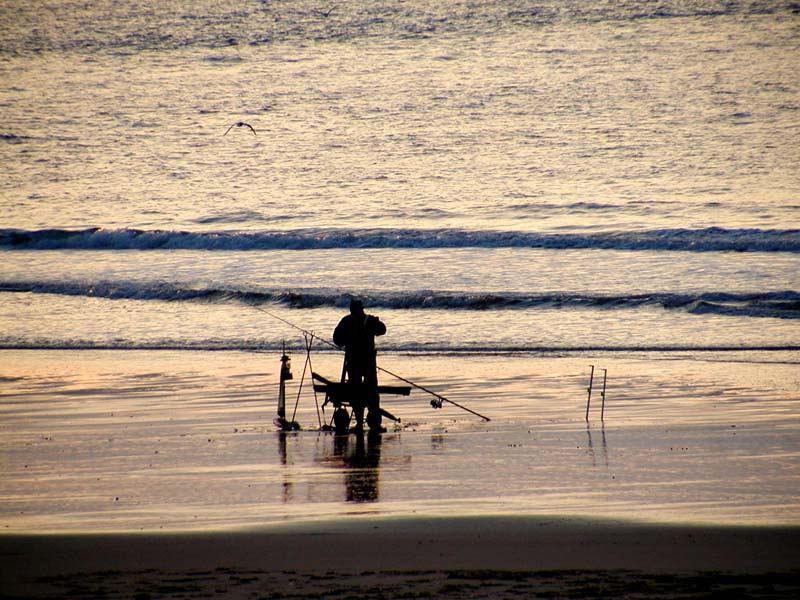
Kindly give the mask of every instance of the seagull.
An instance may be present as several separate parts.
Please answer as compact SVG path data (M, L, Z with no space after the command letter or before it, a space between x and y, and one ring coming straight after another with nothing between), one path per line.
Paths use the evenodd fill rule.
M228 134L227 133L234 127L240 127L245 126L249 128L253 133L255 135L257 135L255 130L251 125L247 123L242 121L238 121L232 125L228 128L223 136Z

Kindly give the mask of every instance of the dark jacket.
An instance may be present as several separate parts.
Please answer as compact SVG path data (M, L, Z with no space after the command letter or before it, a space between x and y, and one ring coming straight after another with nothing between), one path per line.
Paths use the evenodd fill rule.
M334 331L333 340L336 345L345 348L349 359L362 360L374 355L375 346L374 337L386 334L386 327L377 316L365 314L361 315L349 314L342 318Z

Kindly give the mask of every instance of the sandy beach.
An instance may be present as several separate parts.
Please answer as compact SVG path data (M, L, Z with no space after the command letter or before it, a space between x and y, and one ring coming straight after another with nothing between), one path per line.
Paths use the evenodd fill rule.
M733 594L747 597L790 598L800 593L800 512L797 499L796 378L792 362L723 355L702 364L673 355L660 359L595 355L613 372L605 420L600 422L596 405L585 422L585 357L546 358L426 357L385 356L385 364L496 418L488 424L451 408L433 411L422 393L388 404L404 421L377 438L315 433L314 397L302 396L297 417L307 430L280 435L272 425L277 362L254 353L49 352L7 353L4 365L2 516L0 542L2 597L161 598L217 596L238 598L553 597L698 597ZM339 357L318 355L315 364L323 373L333 370ZM445 362L458 374L440 378ZM486 382L492 382L494 395L484 397Z
M419 0L233 2L193 1L79 2L0 3L0 166L0 600L7 598L729 598L800 598L800 259L799 14L797 1ZM374 341L381 386L412 385L410 396L381 393L381 407L400 418L376 435L330 432L335 404L313 393L312 370L332 381L372 379ZM284 413L277 405L283 351L292 359ZM351 336L333 336L343 318L352 325ZM303 427L279 432L277 415Z
M548 517L524 518L486 516L477 518L403 519L360 519L287 526L247 532L145 535L2 536L0 540L3 597L56 597L167 598L207 596L288 598L497 597L702 597L734 593L746 598L795 597L800 590L800 528L667 526Z

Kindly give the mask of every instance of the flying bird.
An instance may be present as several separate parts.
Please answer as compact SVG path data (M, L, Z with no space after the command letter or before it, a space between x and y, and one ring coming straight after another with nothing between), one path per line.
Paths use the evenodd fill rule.
M240 127L245 126L249 128L253 133L255 135L257 135L255 130L251 125L247 123L242 121L238 121L229 127L223 135L224 136L234 127Z

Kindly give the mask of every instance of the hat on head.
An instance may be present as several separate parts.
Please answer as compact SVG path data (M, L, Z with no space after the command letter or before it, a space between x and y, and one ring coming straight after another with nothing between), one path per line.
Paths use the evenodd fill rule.
M361 300L353 298L350 302L350 313L362 313L364 310L364 306Z

